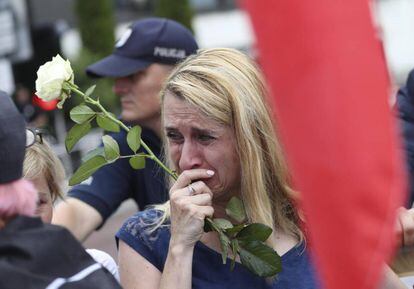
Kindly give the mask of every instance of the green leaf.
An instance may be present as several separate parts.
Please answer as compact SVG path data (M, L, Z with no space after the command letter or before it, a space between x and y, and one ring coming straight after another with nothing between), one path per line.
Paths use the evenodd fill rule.
M94 91L96 87L96 85L93 85L91 86L87 89L85 93L85 97L89 97Z
M213 228L211 224L212 222L212 220L208 218L205 218L204 223L204 232L208 232L213 231Z
M111 162L117 159L120 155L120 151L118 143L110 136L108 135L106 135L102 137L103 145L104 143L104 148L105 156L106 160Z
M213 221L217 227L224 231L224 230L228 229L233 228L233 226L231 222L225 219L219 218L214 218Z
M246 217L246 215L243 203L240 199L236 197L232 197L228 203L226 207L226 214L238 222L242 222L245 221Z
M114 132L118 132L120 131L120 127L119 124L116 123L105 115L99 114L98 113L96 121L99 127L107 131Z
M226 264L226 262L228 254L228 246L230 245L230 241L229 239L224 233L220 232L219 233L219 237L221 250L222 260L223 264Z
M131 128L127 135L127 141L128 145L134 153L136 153L140 146L141 138L141 127L137 126L133 126L135 127Z
M231 240L231 247L233 255L232 261L231 263L230 270L233 271L233 269L234 269L237 256L239 249L239 245L237 240L236 239L232 239L234 240Z
M91 108L84 104L80 104L72 109L70 112L70 118L76 123L81 124L93 118L96 114Z
M69 185L72 186L80 183L92 175L94 172L107 163L107 162L104 157L100 156L95 156L84 163L82 164L69 180Z
M241 225L237 225L231 228L229 228L225 230L228 236L232 237L242 230L242 229L247 226L244 224L239 224Z
M138 155L131 157L129 160L129 162L132 168L136 169L140 169L145 168L145 156L143 155Z
M67 134L65 141L65 145L67 152L70 152L73 148L76 143L85 135L88 133L91 128L90 122L86 122L81 124L76 124L71 128Z
M205 221L207 221L212 230L215 231L220 232L221 230L214 222L212 219L208 218L206 218Z
M104 148L101 146L98 147L90 151L84 156L81 158L82 162L85 162L93 157L94 157L98 155L105 157Z
M265 244L259 241L251 241L247 242L239 243L240 246L239 251L240 255L240 259L243 265L247 267L250 271L257 275L261 277L270 277L275 275L281 271L281 259L279 255L271 248Z
M238 233L236 238L241 241L253 241L255 240L265 242L271 234L272 233L272 229L270 227L260 223L253 223L248 225L244 228Z

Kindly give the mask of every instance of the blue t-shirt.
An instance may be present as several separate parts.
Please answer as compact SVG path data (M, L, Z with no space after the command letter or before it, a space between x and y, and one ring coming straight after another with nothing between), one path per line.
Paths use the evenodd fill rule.
M282 271L278 275L270 284L263 278L256 276L249 271L240 263L236 263L234 270L230 271L230 259L228 259L226 266L222 264L221 254L208 247L201 242L197 242L194 251L192 273L192 288L197 289L222 289L226 288L239 289L259 289L263 288L284 289L310 289L319 288L315 275L314 268L306 251L303 244L293 248L282 256ZM120 239L136 251L162 272L167 257L170 237L169 226L163 226L150 234L148 230L161 212L150 209L138 213L126 220L122 227L116 234L116 238Z
M101 215L104 221L119 207L122 202L130 198L134 199L140 209L144 209L148 205L162 203L168 200L168 191L165 184L165 176L162 169L153 161L146 159L146 164L144 169L136 170L131 167L127 158L123 158L104 166L94 173L91 178L78 185L74 186L67 194L84 202L95 208ZM143 128L141 136L142 140L148 145L156 156L160 158L161 146L160 139L150 130ZM116 140L119 146L121 155L129 155L133 154L126 141L126 131L108 134ZM138 152L144 152L142 146Z

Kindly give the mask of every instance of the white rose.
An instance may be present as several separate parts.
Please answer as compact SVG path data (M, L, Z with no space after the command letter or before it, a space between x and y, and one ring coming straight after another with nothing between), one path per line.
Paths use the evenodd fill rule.
M60 99L64 100L69 96L65 90L63 90L63 85L65 81L67 81L73 84L74 78L73 71L71 67L70 63L67 59L66 62L59 54L51 59L52 60L39 67L37 72L36 89L36 95L45 101L48 101L56 99Z

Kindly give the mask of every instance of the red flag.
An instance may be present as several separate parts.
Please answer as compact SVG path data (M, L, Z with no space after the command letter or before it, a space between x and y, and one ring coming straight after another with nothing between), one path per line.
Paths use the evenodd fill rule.
M368 1L355 0L341 1L313 1L295 0L283 1L245 0L245 6L250 14L258 43L259 57L274 98L276 113L295 184L301 193L315 259L324 287L329 289L352 288L364 289L377 288L384 261L391 257L394 244L394 234L395 210L402 202L405 185L402 162L397 150L396 128L388 103L389 84L385 62L381 54L380 42L376 37Z

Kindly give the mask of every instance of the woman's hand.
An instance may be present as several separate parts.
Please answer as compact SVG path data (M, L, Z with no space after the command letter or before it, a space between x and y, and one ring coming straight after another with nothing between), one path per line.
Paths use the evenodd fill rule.
M212 206L212 192L203 181L199 180L212 177L215 172L203 169L194 169L185 171L180 175L175 183L170 190L171 220L171 236L170 247L178 246L182 249L193 248L195 244L201 237L203 233L204 219L213 216L214 210Z

